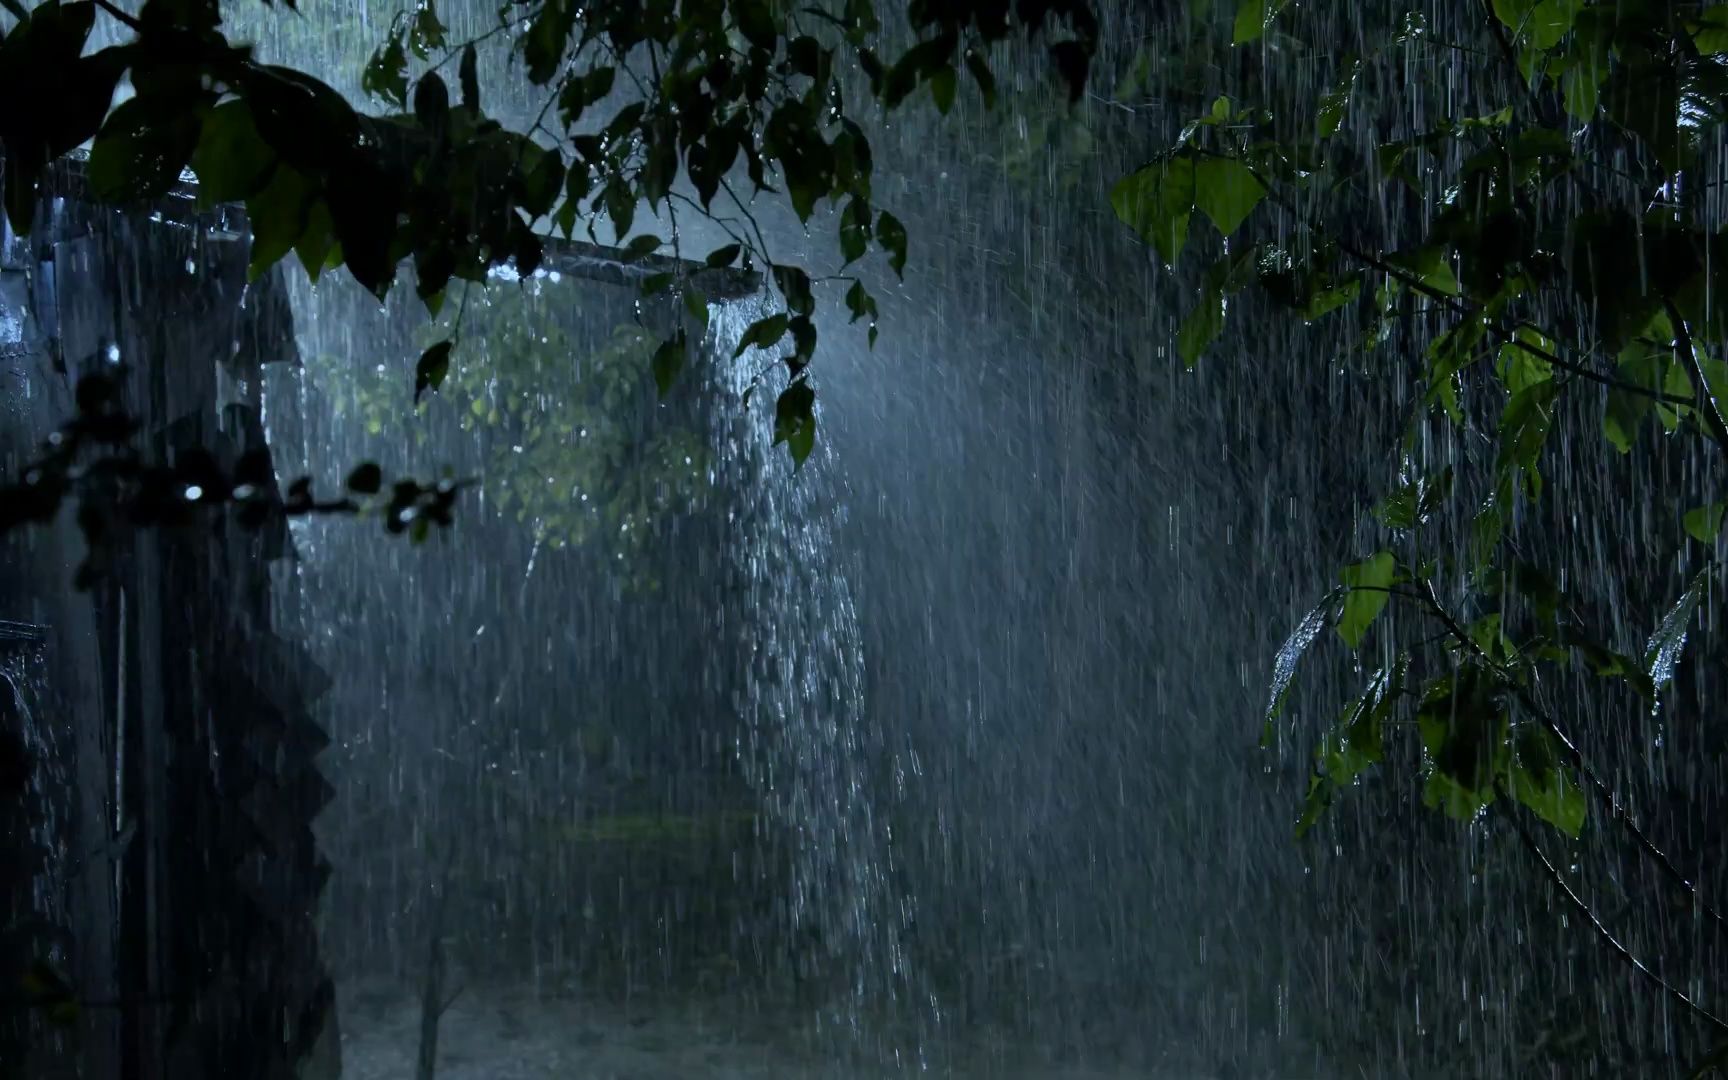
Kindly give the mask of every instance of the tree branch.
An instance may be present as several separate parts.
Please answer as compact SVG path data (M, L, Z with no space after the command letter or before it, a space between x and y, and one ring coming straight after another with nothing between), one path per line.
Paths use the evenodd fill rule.
M1679 989L1670 984L1631 953L1598 918L1585 901L1573 890L1539 846L1515 809L1504 815L1512 823L1524 847L1540 862L1550 879L1584 918L1613 953L1626 963L1644 979L1669 996L1691 1013L1720 1031L1728 1032L1728 1023L1705 1008ZM1504 788L1497 784L1497 789L1503 798L1510 798Z
M96 6L124 25L135 32L142 32L144 25L135 17L116 6L108 0L95 0Z
M1528 691L1490 659L1439 601L1430 581L1421 598L1454 638L1494 673L1504 685L1511 690L1521 706L1536 719L1564 748L1572 765L1587 781L1612 818L1623 825L1646 855L1653 860L1678 888L1689 896L1700 912L1720 927L1728 927L1728 920L1703 898L1694 884L1651 839L1631 816L1624 804L1588 762L1581 751L1551 715L1541 708Z
M1695 396L1693 407L1705 417L1706 426L1724 454L1728 456L1728 430L1714 397L1710 392L1698 359L1690 333L1682 314L1673 300L1664 297L1664 304L1674 329L1676 346L1694 384Z

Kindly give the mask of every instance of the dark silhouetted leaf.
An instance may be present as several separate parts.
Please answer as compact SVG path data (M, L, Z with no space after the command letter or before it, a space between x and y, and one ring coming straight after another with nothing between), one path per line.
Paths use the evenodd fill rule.
M445 340L432 345L423 352L417 364L415 379L414 399L417 404L423 393L428 390L436 391L441 387L448 374L453 341Z
M381 468L377 464L368 462L360 465L351 471L346 481L346 485L349 490L358 494L370 495L376 494L381 490L383 477Z

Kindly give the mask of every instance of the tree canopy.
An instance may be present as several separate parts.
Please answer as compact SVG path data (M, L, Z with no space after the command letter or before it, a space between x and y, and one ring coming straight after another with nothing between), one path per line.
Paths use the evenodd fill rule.
M1421 10L1408 11L1370 54L1341 57L1306 36L1297 4L1243 0L1229 21L1235 45L1276 47L1332 70L1308 109L1220 97L1183 127L1174 146L1115 184L1112 209L1171 266L1201 246L1211 253L1175 343L1182 362L1197 365L1225 331L1238 300L1253 299L1305 322L1354 318L1355 355L1342 359L1407 388L1410 404L1394 476L1371 511L1384 547L1339 570L1338 581L1279 652L1264 719L1267 744L1281 739L1296 661L1330 627L1368 673L1362 690L1319 735L1298 836L1315 827L1336 801L1380 765L1413 769L1429 806L1467 823L1510 802L1505 818L1572 907L1639 976L1721 1036L1728 1024L1615 940L1551 861L1516 807L1572 838L1592 819L1626 832L1682 902L1719 927L1723 918L1617 794L1610 772L1590 756L1553 688L1572 672L1591 673L1622 689L1616 708L1655 711L1670 688L1690 625L1707 599L1724 504L1705 489L1682 494L1687 549L1673 553L1692 579L1667 610L1647 613L1652 633L1641 652L1615 647L1518 535L1548 491L1543 469L1579 449L1550 439L1568 410L1595 409L1604 445L1622 455L1658 430L1728 456L1722 224L1710 201L1728 105L1728 6L1575 0L1497 0L1481 5L1463 40L1436 33ZM1458 97L1467 107L1417 127L1405 102L1357 92L1369 76L1426 49L1466 50L1486 74Z
M816 288L838 283L853 321L867 321L874 342L878 303L848 266L876 249L901 273L910 243L905 226L873 197L871 144L844 87L868 86L867 104L891 111L924 87L945 113L965 76L988 102L996 95L987 50L1012 36L1045 39L1053 68L1078 97L1096 48L1097 24L1087 0L911 0L894 11L912 43L893 55L874 0L795 4L777 0L511 0L484 37L502 37L543 102L533 123L516 132L485 112L476 41L453 41L431 2L400 14L366 67L361 84L382 106L368 115L311 73L255 61L250 46L229 40L218 0L149 0L134 14L104 0L49 1L31 10L5 0L15 22L0 41L0 96L55 101L54 109L8 110L0 122L6 212L16 233L29 233L44 168L88 142L88 174L96 198L122 206L162 197L190 170L204 204L244 203L250 223L255 275L293 255L314 279L341 266L374 295L385 297L408 262L417 294L436 316L452 283L482 283L499 266L527 276L540 266L548 233L630 236L645 205L669 233L635 235L626 251L637 258L666 247L680 257L679 211L714 218L721 201L743 218L730 242L700 257L707 267L762 266L784 306L752 325L739 347L780 348L790 377L776 401L774 435L800 463L814 447L816 419L808 367L817 349ZM269 512L258 476L219 476L203 461L195 478L115 452L132 434L110 378L92 376L57 443L1 501L6 525L48 519L74 490L88 497L95 477L146 522L184 518L177 493L195 488L203 505L246 501L254 517ZM424 536L427 523L448 521L456 486L402 481L387 488L375 467L356 468L345 497L319 500L305 483L290 489L287 513L381 509L387 526ZM806 224L822 202L840 208L837 275L775 261L749 207L760 195L782 196ZM416 368L414 398L444 386L461 333L459 316L449 337L427 345ZM662 388L677 378L692 344L681 331L657 346L653 366ZM644 293L681 293L692 311L704 307L701 295L676 272L649 276ZM98 17L119 24L121 43L88 50Z

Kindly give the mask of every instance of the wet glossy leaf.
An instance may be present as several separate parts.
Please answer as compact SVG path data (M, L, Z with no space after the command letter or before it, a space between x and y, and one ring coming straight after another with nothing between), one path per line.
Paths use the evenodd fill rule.
M1195 164L1193 196L1195 206L1209 218L1223 235L1231 236L1266 195L1265 188L1244 163L1232 158L1204 157Z
M788 310L795 315L808 315L815 309L810 279L807 273L798 267L783 265L777 265L772 268L772 276L776 286L784 296Z
M685 365L687 353L687 341L684 333L680 331L659 346L652 359L652 368L658 392L662 398L669 392Z
M382 97L400 107L407 105L408 87L406 72L407 54L401 33L393 33L374 53L363 72L361 86L366 93Z
M1337 631L1351 649L1358 648L1366 631L1387 605L1394 576L1395 560L1391 553L1382 551L1364 561L1344 568L1339 575L1346 589Z
M788 314L781 313L765 317L751 324L741 336L733 355L740 356L751 347L766 349L777 343L785 336L789 321Z
M199 201L205 205L245 200L264 188L279 158L258 133L249 107L243 100L230 100L210 110L203 119L198 142L190 160L190 166L198 180Z
M1239 45L1259 40L1270 26L1277 13L1288 0L1238 0L1233 26L1232 41Z
M975 50L967 49L965 56L965 63L979 89L987 108L993 107L996 101L996 85L995 78L983 56Z
M877 218L876 229L876 239L879 246L889 254L890 267L902 277L907 258L908 235L904 227L896 217L887 211L882 211Z
M1185 244L1189 225L1195 206L1196 165L1193 156L1179 155L1168 160L1147 165L1120 180L1111 191L1111 205L1117 217L1154 247L1166 265L1173 267Z
M1202 296L1199 302L1182 321L1177 338L1178 354L1188 368L1192 369L1208 345L1217 338L1223 329L1225 314L1225 298L1222 293L1214 289L1208 289Z
M814 445L816 423L814 413L815 394L808 382L801 380L791 384L780 394L775 407L774 440L776 444L785 442L795 463L801 465L809 457Z
M1509 794L1555 828L1572 837L1578 836L1585 821L1587 806L1584 795L1563 767L1558 746L1550 733L1544 729L1529 722L1519 725L1514 734L1512 754L1506 781Z
M1684 516L1684 528L1689 535L1701 542L1712 543L1720 531L1725 509L1728 509L1728 502L1718 501L1688 511Z

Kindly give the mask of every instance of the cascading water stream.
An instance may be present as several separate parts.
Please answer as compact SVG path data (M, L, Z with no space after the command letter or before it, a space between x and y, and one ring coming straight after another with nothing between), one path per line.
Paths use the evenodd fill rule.
M894 766L885 792L872 765L888 761L879 733L867 726L863 695L864 656L855 599L836 551L835 530L842 517L832 452L822 440L800 468L773 440L773 404L787 377L774 352L750 347L734 358L735 346L751 323L774 312L770 298L712 306L706 349L717 402L711 410L714 486L738 500L728 519L727 602L715 617L721 640L742 640L750 663L734 704L742 724L734 747L743 769L795 846L787 918L793 934L815 932L825 941L825 964L846 973L847 989L827 1014L855 1050L876 1056L882 1064L923 1067L922 1045L907 1048L871 1024L903 1003L937 1018L934 1004L910 966L904 938L914 903L895 882L892 833L883 805L904 782L905 771Z

